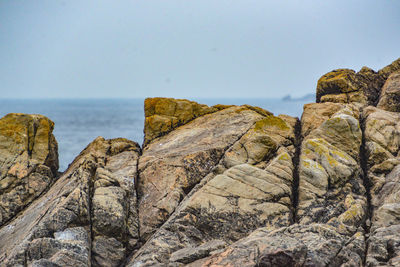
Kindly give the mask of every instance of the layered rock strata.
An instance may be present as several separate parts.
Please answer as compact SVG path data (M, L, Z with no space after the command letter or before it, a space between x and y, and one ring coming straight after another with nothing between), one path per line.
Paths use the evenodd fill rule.
M342 69L323 75L317 85L317 103L306 104L301 119L283 115L278 116L257 107L220 105L209 107L192 101L163 98L152 98L145 101L145 137L143 150L134 142L121 138L108 140L98 137L76 158L65 173L58 175L57 144L52 133L54 123L41 115L10 114L0 120L0 213L0 266L329 266L396 266L400 264L400 180L400 142L399 83L400 60L376 72L365 67L358 72Z

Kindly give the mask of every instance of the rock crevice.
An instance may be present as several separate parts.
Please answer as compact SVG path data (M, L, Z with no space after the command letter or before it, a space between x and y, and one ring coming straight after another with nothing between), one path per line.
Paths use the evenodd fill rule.
M295 143L294 141L295 149L295 153L292 159L293 165L293 175L292 196L292 211L293 209L292 222L293 224L298 222L297 216L297 212L299 197L299 191L300 173L299 169L301 153L301 149L302 141L303 139L301 134L302 130L301 121L297 119L295 127Z
M41 115L9 114L0 120L0 266L193 266L400 266L400 112L400 67L399 60L377 72L365 67L358 72L345 69L336 70L322 76L317 85L317 103L305 104L301 119L283 115L276 116L265 110L247 105L239 106L218 105L210 107L192 101L166 98L151 98L145 100L145 139L143 148L134 142L121 138L106 140L99 136L83 150L64 173L58 177L57 143L52 133L54 123Z

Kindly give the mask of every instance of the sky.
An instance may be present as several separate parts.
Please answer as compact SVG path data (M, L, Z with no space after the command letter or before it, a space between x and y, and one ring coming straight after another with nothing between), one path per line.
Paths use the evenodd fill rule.
M138 98L159 96L181 98L275 98L289 94L296 97L315 92L317 80L323 74L337 68L349 68L358 70L365 65L377 70L389 64L400 56L400 0L375 1L369 0L292 0L278 1L256 0L215 0L75 1L43 0L39 1L1 0L0 5L0 98Z

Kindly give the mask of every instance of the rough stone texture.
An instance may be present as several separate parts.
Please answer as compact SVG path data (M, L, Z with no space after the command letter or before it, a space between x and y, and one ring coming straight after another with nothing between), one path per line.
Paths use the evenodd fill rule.
M52 183L57 175L58 165L57 143L52 133L55 124L47 118L41 115L13 114L7 115L0 120L0 226L11 219L45 191Z
M400 112L400 72L398 71L389 76L389 77L386 81L382 89L382 90L379 102L377 106L378 108L394 112Z
M374 71L364 66L357 74L355 71L348 69L341 69L335 70L324 75L318 80L317 89L317 102L330 102L345 103L358 102L364 105L375 104L379 95L379 91L383 84L383 79Z
M400 70L400 58L394 61L389 65L385 67L378 71L378 73L384 80L388 79L388 78L391 74Z
M131 251L136 245L139 238L137 204L137 197L135 187L135 181L137 177L137 167L140 151L139 146L134 142L124 139L113 139L110 141L106 142L106 156L103 163L98 165L93 180L93 195L91 200L92 216L92 233L93 239L92 262L92 266L119 266L125 257L126 250Z
M244 135L257 121L265 117L245 106L227 108L215 113L202 116L166 135L155 140L145 148L139 162L139 181L138 185L139 201L140 234L143 239L147 239L174 211L184 196L216 166L226 150Z
M321 224L313 224L306 226L296 224L289 227L285 227L272 231L265 228L259 228L247 237L242 239L228 247L223 252L217 253L208 258L197 261L187 266L193 267L204 266L214 267L223 266L241 267L274 266L362 266L362 260L359 255L363 252L364 245L364 240L362 235L355 235L349 243L347 238L339 234L328 226Z
M213 240L209 242L207 242L197 247L193 248L192 247L184 248L173 253L172 252L171 259L169 259L173 262L188 263L192 262L198 259L204 258L210 255L210 252L215 251L219 249L225 248L226 244L224 241L220 240Z
M301 155L299 161L299 171L298 200L296 224L276 229L270 227L260 228L253 233L230 246L224 251L204 259L193 262L190 266L358 266L362 265L365 258L365 232L363 227L366 220L367 199L361 175L362 173L360 163L359 150L362 143L362 133L359 124L359 106L350 104L334 103L306 104L302 119L302 134Z
M154 98L149 98L145 99L144 108L145 113L144 138L144 147L153 140L168 133L178 127L185 124L198 117L221 110L226 108L233 107L233 105L222 105L220 104L210 107L204 104L200 104L196 102L183 99L163 98L158 97ZM260 108L247 105L243 106L247 108L251 109L263 115L271 115L273 114Z
M212 173L208 175L195 187L169 219L133 257L127 266L153 266L157 264L171 264L179 251L203 251L204 242L213 242L213 240L223 240L229 244L245 236L252 231L259 227L268 225L271 229L288 225L293 221L291 206L292 201L293 163L296 119L288 116L268 116L257 117L258 121L239 138L225 153ZM193 253L184 258L185 263L207 256L203 253ZM230 113L229 108L220 113Z
M31 204L23 213L10 223L0 229L0 266L118 266L125 257L125 250L135 244L138 238L138 218L136 208L136 197L134 187L134 180L136 176L137 164L140 149L136 143L125 139L119 139L105 140L99 137L90 144L74 161L67 170L46 193Z
M366 262L367 266L398 266L400 263L400 240L399 236L400 228L400 157L400 114L372 107L368 107L364 111L366 150L368 176L371 186L370 192L371 196L371 208L372 216L371 220L370 237L368 240L368 249Z
M400 262L400 181L400 164L387 175L383 186L379 191L375 191L373 195L372 202L374 210L372 220L372 224L370 232L370 236L368 243L367 266L399 266Z
M166 134L179 126L187 123L197 117L210 113L215 112L225 107L226 106L221 105L214 107L209 107L206 105L183 99L161 98L147 98L144 103L145 117L145 125L144 130L145 136L144 141L144 145L146 145L156 138Z
M364 67L361 71L339 70L323 76L318 85L320 103L306 104L301 120L284 115L274 116L266 110L249 106L206 106L189 101L160 98L146 100L146 138L143 154L136 143L123 139L105 140L99 137L88 146L56 181L52 181L57 169L55 148L51 133L52 123L40 130L41 124L49 121L21 114L0 125L1 178L0 185L12 190L19 187L7 177L17 178L40 192L0 227L0 266L289 266L400 266L400 116L397 97L400 64L398 60L378 72ZM51 179L44 187L31 185L37 179L25 170L35 164L45 168Z
M335 227L339 233L351 235L358 231L365 219L366 201L366 192L363 186L359 156L359 151L362 140L362 135L359 123L359 113L355 106L348 105L342 109L334 113L322 123L315 125L308 135L304 136L301 149L300 168L298 219L300 224L315 223L325 223ZM308 112L304 112L302 119L303 125L310 121L307 117ZM316 112L319 110L309 105L304 109L310 108ZM326 104L312 104L319 106ZM332 105L331 102L325 105Z
M381 89L385 82L392 73L400 70L400 58L390 64L377 72L367 67L363 67L357 74L354 70L346 69L340 69L334 70L324 75L318 80L316 96L316 102L356 103L360 103L365 106L371 105L375 106L378 102Z
M363 112L364 121L367 164L368 176L371 183L371 193L373 197L379 191L386 181L386 175L391 172L394 167L400 163L399 153L400 149L400 113L391 112L373 107L366 107Z

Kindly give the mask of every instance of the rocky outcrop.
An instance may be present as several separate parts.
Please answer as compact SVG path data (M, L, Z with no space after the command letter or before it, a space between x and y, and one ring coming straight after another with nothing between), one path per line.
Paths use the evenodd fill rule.
M57 143L52 133L54 127L54 123L45 117L40 115L12 114L8 114L0 120L0 226L12 219L15 215L26 207L36 198L46 191L56 178L58 167L58 160Z
M344 103L359 102L365 105L373 105L377 100L377 96L379 96L379 91L382 85L383 81L379 75L371 69L364 67L357 73L355 71L348 69L341 69L335 70L324 75L318 80L317 91L317 102L331 102Z
M378 71L378 73L384 80L388 79L389 76L393 73L400 70L400 58L394 61L389 65L385 67Z
M210 127L213 119L204 117L196 120L186 127L181 127L179 136L193 135L194 125L202 125L201 129L208 129L207 133L200 131L201 135L211 143L206 144L206 149L215 149L214 146L224 140L230 143L222 143L224 147L208 174L197 177L199 183L185 198L178 207L174 207L174 212L153 236L131 259L128 266L152 266L176 261L176 264L188 263L202 257L208 256L211 250L200 253L197 251L204 251L203 247L222 240L225 244L229 244L245 236L259 227L268 225L270 229L290 225L293 220L292 206L293 164L296 119L286 116L276 117L272 115L263 116L246 107L232 107L213 114L217 120L215 126L224 124L235 125L235 129L228 127ZM180 140L174 135L163 138L163 146ZM196 164L203 164L195 161L189 162L192 173L199 168ZM233 136L228 139L233 130L237 133L239 125L243 125L239 136ZM139 204L139 213L150 214L148 209L141 209ZM218 131L223 129L223 136L216 138ZM212 162L213 158L208 157L207 161ZM139 178L143 180L142 171ZM201 141L195 145L199 147ZM142 158L146 155L145 149Z
M384 184L380 190L374 192L372 201L374 209L372 220L372 226L370 232L370 237L368 241L368 247L366 263L370 266L382 266L386 265L391 266L400 266L400 260L400 198L399 194L400 190L400 165L397 165L385 178Z
M356 103L357 102L362 104L365 106L371 105L376 106L379 99L380 92L383 85L386 80L391 74L400 70L400 58L391 64L382 69L377 72L367 67L364 67L358 72L348 69L338 69L330 72L322 76L318 81L316 93L316 102Z
M325 223L337 228L338 232L345 234L354 234L361 225L365 217L366 199L366 194L363 184L359 154L362 138L361 129L359 125L359 112L356 106L333 103L305 105L302 123L309 132L307 135L304 131L301 149L300 166L299 201L297 216L300 224L317 223ZM331 114L319 125L309 119L307 109L313 109L314 116L323 117L317 115L320 111L324 112L324 109L318 109L320 105L330 106Z
M134 181L137 169L137 161L140 151L139 146L134 142L122 139L105 140L99 137L90 144L74 161L67 170L54 184L47 192L34 202L18 217L6 226L0 229L0 266L118 266L125 258L128 249L132 249L138 239L138 219Z
M368 247L366 263L370 266L381 266L383 265L396 266L400 264L400 251L399 247L400 241L398 233L400 229L400 203L399 199L400 169L400 114L372 107L364 109L366 150L368 176L370 180L371 208L371 222L370 237L368 241ZM386 96L383 93L380 100ZM391 81L387 80L386 84Z
M144 135L145 133L144 141L144 145L146 145L156 138L168 133L179 126L183 125L196 118L203 115L215 112L226 107L223 105L218 105L214 107L209 107L206 105L183 99L159 98L147 98L144 104L145 118Z
M262 266L359 266L360 262L352 260L359 257L357 251L362 251L363 247L363 235L356 235L352 239L350 244L347 238L339 234L326 225L320 224L315 224L307 226L296 224L289 227L284 227L273 231L263 228L259 228L248 236L235 243L222 252L218 252L207 258L199 260L187 266L211 266L215 267L224 266L243 266L247 267Z
M57 144L52 134L53 123L41 115L10 114L0 120L1 189L0 266L291 266L396 266L400 264L400 206L399 189L400 166L399 59L390 65L377 72L365 67L358 72L345 69L337 70L322 76L317 85L317 103L306 104L301 119L283 115L276 116L258 107L218 105L211 107L190 101L165 98L153 98L145 100L145 138L143 150L134 142L121 138L108 140L98 137L73 161L66 172L57 176Z
M258 121L262 119L262 115L246 107L231 107L212 114L202 116L185 125L180 127L166 136L161 137L145 147L139 162L139 173L140 177L138 186L139 200L139 213L141 237L147 239L158 227L162 225L174 211L186 194L217 165L224 153L238 140Z
M382 89L381 96L378 104L377 107L384 110L395 112L400 112L400 72L398 71L389 76Z

